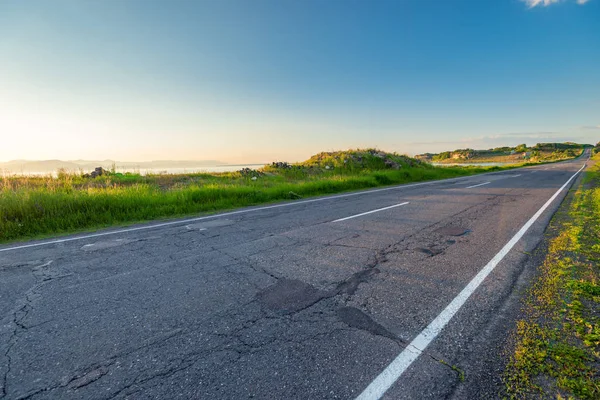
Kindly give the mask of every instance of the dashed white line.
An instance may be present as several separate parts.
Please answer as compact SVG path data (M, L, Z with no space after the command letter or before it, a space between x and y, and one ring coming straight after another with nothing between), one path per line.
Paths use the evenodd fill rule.
M409 204L409 202L404 202L399 204L398 204L378 209L373 210L366 212L350 216L332 221L333 222L339 222L358 217L365 215L370 214L381 211L386 210L404 205Z
M385 393L420 355L425 349L437 336L480 285L483 281L494 269L555 199L585 166L585 164L566 181L554 194L522 227L509 241L446 307L423 331L416 336L413 340L372 382L355 400L375 400L381 398Z
M479 184L466 187L466 189L474 188L477 187L489 184L490 183L492 182L486 182L484 183Z

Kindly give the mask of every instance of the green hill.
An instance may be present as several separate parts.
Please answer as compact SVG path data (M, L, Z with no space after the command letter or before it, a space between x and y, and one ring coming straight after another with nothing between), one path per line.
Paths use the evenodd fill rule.
M463 149L459 149L452 151L448 151L435 154L431 153L416 155L415 158L424 161L438 163L473 163L492 162L509 163L532 162L538 162L568 159L578 156L586 146L592 146L568 142L563 143L537 143L536 145L529 147L524 143L514 147L498 147L485 150Z

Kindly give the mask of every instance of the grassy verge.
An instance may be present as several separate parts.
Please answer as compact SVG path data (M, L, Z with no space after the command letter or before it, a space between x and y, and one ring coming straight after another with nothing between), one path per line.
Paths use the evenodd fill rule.
M582 182L575 192L567 210L556 215L550 227L559 233L550 242L547 255L541 267L541 274L530 290L524 311L526 316L517 322L516 333L516 342L505 377L508 398L600 399L600 391L600 196L600 154L593 157L598 163L586 172Z
M111 173L95 178L79 174L59 173L57 177L33 177L13 176L0 179L0 242L6 242L127 224L169 217L179 217L285 200L405 183L450 178L517 167L460 167L438 168L408 157L371 149L319 154L301 164L276 163L260 171L246 170L231 173L209 174L149 175Z
M457 158L459 159L447 158L440 160L432 160L439 165L456 163L465 164L492 163L504 163L508 164L513 163L525 163L529 162L534 164L543 163L551 163L564 161L581 156L586 149L582 148L578 150L559 151L555 152L549 151L535 151L533 157L525 158L521 155L516 154L512 155L503 154L489 155L485 155L477 154L471 158L465 159Z
M559 161L573 158L583 153L585 145L570 143L539 143L532 147L528 147L524 144L514 147L503 147L485 150L461 149L453 151L448 151L437 154L425 154L416 157L422 159L430 159L434 162L439 163L473 163L494 162L501 163L538 162Z

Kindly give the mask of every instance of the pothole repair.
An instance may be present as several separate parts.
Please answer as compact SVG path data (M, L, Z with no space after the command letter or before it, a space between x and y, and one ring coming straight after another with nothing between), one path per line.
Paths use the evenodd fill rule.
M354 307L343 307L337 310L337 314L341 321L350 327L366 331L374 335L385 337L393 340L397 342L403 342L397 336L375 321L369 316L362 311Z
M347 280L339 284L337 288L337 294L344 294L353 295L356 291L361 283L367 282L371 276L380 272L379 268L371 268L364 270L360 271L354 274Z
M471 232L471 230L466 228L447 226L449 227L444 227L440 228L435 231L436 232L442 235L455 236L462 236L467 234Z
M300 311L309 307L323 299L330 298L340 294L353 295L356 291L361 283L365 283L374 275L381 271L377 268L369 268L355 273L348 279L338 284L335 289L326 291L318 289L311 285L299 280L282 278L278 280L275 284L268 287L259 292L256 297L258 301L268 308L275 311L285 314L290 314Z
M270 309L286 314L294 313L309 307L324 298L331 297L331 293L317 289L311 285L299 280L295 280L282 278L278 280L275 284L266 288L257 294L257 299L264 305Z
M427 255L431 257L433 257L442 253L443 253L443 251L438 249L432 248L422 248L420 247L415 249L416 250Z

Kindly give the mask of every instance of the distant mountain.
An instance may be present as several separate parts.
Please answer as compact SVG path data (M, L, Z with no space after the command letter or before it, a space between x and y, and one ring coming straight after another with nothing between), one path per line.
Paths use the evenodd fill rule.
M70 171L81 171L88 172L97 167L102 167L108 170L114 166L118 169L139 169L141 170L150 169L185 168L198 168L210 166L228 165L218 160L201 160L197 161L185 160L161 160L141 162L116 161L112 160L71 160L67 161L59 160L12 160L7 162L0 162L0 171L17 174L40 173L50 173L55 172L60 168Z
M17 160L0 163L0 169L14 173L47 172L54 172L59 169L62 168L69 170L79 171L80 165L72 162L57 160L43 160L39 161Z

